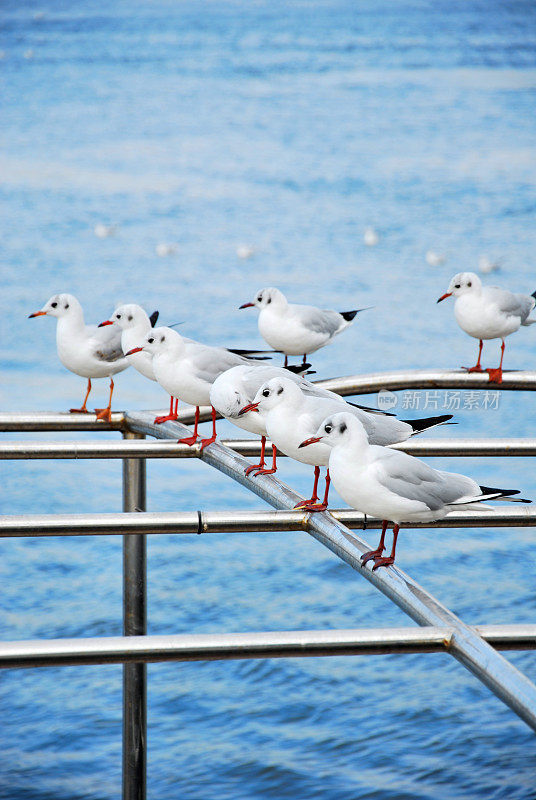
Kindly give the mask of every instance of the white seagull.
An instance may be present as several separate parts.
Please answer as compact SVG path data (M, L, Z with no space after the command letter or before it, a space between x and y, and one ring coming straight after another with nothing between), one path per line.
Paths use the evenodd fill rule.
M302 355L305 364L307 354L314 352L330 343L334 337L350 325L358 312L368 309L359 309L343 312L324 310L312 306L289 303L281 291L276 288L265 288L258 292L253 302L244 303L240 308L255 307L260 309L258 324L260 334L272 348L285 354L285 366L287 366L289 355Z
M156 381L172 396L196 407L194 430L193 436L178 440L191 446L197 441L199 417L199 405L210 405L210 389L217 377L230 368L240 365L254 366L257 362L223 348L208 346L185 338L169 327L158 327L147 333L140 345L127 352L127 356L143 351L152 355L152 364ZM212 437L200 440L202 449L216 440L216 410L212 406Z
M120 331L113 328L100 328L96 325L86 325L82 308L78 300L71 294L62 293L52 296L40 311L30 314L29 318L45 315L57 318L56 340L58 356L65 367L76 374L88 379L87 390L82 407L78 409L70 409L71 412L88 413L86 405L92 387L91 379L110 377L110 391L108 405L105 409L95 409L98 419L111 421L111 403L114 385L112 375L122 371L129 366L129 361L123 356Z
M296 383L303 391L320 396L338 398L335 394L313 384L301 377L310 365L292 366L286 368L260 365L252 366L242 364L224 372L213 383L210 390L210 402L219 414L240 428L254 434L261 436L261 459L259 464L250 465L245 471L246 476L256 470L256 475L276 472L276 447L272 444L272 468L266 468L265 459L266 429L263 416L254 409L250 412L243 410L248 404L252 403L259 388L270 379L277 377L285 377Z
M155 325L159 315L157 310L149 316L143 308L136 304L124 304L117 307L109 319L103 322L98 326L117 325L121 330L121 347L125 355L143 341L146 335ZM129 354L129 363L141 374L152 381L156 381L152 364L152 355L144 351ZM177 419L177 399L173 409L173 398L170 398L169 414L157 417L154 422L159 424L168 421Z
M384 445L405 441L416 433L452 419L452 414L412 421L402 421L391 415L350 404L341 397L330 393L325 397L314 391L319 388L310 383L311 390L303 389L301 385L284 376L271 379L260 387L253 402L243 408L242 414L257 410L263 418L266 431L276 448L295 460L315 466L315 477L312 497L296 506L312 511L326 510L330 481L329 469L326 478L325 498L319 504L317 494L320 466L328 466L331 448L320 441L313 442L311 438L323 420L331 414L346 411L361 421L369 441L377 445ZM302 449L301 444L306 438L312 446Z
M532 501L511 497L518 494L520 490L498 489L478 485L474 480L463 475L436 470L419 460L405 453L381 446L371 445L363 424L356 416L344 412L331 415L320 426L315 436L303 442L301 446L305 449L320 442L330 448L329 469L335 489L349 505L363 513L383 520L381 539L376 550L365 553L361 558L363 564L374 559L374 569L394 563L399 526L403 522L439 520L455 509L474 509L483 501L496 499L527 503ZM393 544L390 556L383 557L385 535L389 521L393 523Z
M529 315L536 305L536 291L532 295L516 294L496 286L483 286L479 276L472 272L462 272L452 278L447 292L438 299L438 303L453 295L456 299L454 308L456 320L459 326L472 337L479 339L479 351L476 365L466 370L470 372L481 372L486 371L489 375L489 381L502 383L502 368L505 345L504 338L518 330L520 326L527 326L535 323L536 319L530 319ZM500 364L498 368L483 370L480 362L484 339L502 339Z

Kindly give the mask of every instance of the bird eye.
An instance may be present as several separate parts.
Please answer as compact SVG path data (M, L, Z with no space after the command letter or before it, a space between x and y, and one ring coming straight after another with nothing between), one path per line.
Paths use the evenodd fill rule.
M262 395L265 397L269 397L270 395L270 390L266 389L262 392Z
M154 343L154 338L152 337L148 339L148 343Z
M347 426L346 423L342 422L339 428L339 430L341 434L345 432L347 430Z
M57 302L52 302L54 303L51 303L52 308L56 308L58 304Z
M331 424L327 424L324 429L326 433L328 433L329 434L332 430L332 426Z
M69 305L67 302L64 307L66 309L70 308L69 307Z
M456 284L455 287L457 289L461 288L460 284Z
M259 295L257 298L258 303L259 302L262 302L262 295Z
M121 319L121 314L117 314L116 317L117 319Z
M133 320L133 316L131 315L128 316L128 321L132 321Z
M471 281L470 283L469 281L467 284L468 287L471 287L472 285Z

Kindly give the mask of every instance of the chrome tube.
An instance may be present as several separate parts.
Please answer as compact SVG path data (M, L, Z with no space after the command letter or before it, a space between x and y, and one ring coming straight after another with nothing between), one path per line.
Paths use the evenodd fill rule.
M97 421L95 413L43 412L0 412L0 432L77 431L102 430L102 431L123 430L124 426L124 412L111 412L111 422L106 422L102 420Z
M451 647L455 629L448 627L425 626L418 628L408 628L286 631L213 634L194 634L21 641L0 643L0 668L18 668L119 663L305 657L443 652ZM477 627L479 634L490 644L499 649L525 650L536 649L536 625L485 625Z
M18 442L9 441L0 443L0 460L53 459L167 458L198 458L201 452L199 445L192 447L172 441L159 440L155 441L144 440L102 441L64 441L44 442L40 441ZM418 457L430 456L462 457L466 456L491 457L519 457L536 456L536 438L492 439L436 439L417 438L389 446ZM261 450L260 440L249 439L233 440L222 439L220 443L243 456L259 457ZM271 443L268 439L265 446L270 449ZM280 452L278 457L285 457Z
M0 515L0 538L56 536L109 535L142 534L147 535L172 534L225 533L307 531L311 521L310 513L300 510L280 511L216 511L78 514L60 515ZM444 519L434 522L422 522L402 523L401 529L426 529L431 531L442 528L536 527L536 506L496 507L493 511L466 511L450 512ZM365 516L352 509L330 509L330 516L353 530L381 530L381 520Z
M147 716L147 669L145 663L125 663L123 669L123 751L122 794L123 800L145 800L146 792ZM142 533L123 535L123 631L125 637L144 637L147 631L147 593L146 536ZM123 512L145 511L146 506L146 467L144 459L124 459L123 464ZM144 435L125 431L124 439L142 439Z
M536 731L536 687L532 682L482 639L475 629L468 626L395 565L372 573L371 564L363 566L359 557L372 547L326 512L309 515L308 532L368 580L421 625L446 626L454 629L449 652L486 685L532 728ZM215 442L200 454L203 460L247 487L276 508L287 510L302 498L270 475L251 478L243 475L247 462L229 449ZM160 438L178 438L190 432L178 423L168 423L156 427L148 414L141 412L127 414L127 424L130 429Z

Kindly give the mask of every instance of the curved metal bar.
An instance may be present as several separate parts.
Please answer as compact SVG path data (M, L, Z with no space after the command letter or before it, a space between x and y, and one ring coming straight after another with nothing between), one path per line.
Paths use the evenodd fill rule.
M476 630L467 625L396 566L372 572L370 563L363 566L359 557L371 547L327 513L319 513L309 516L308 532L358 572L421 625L446 626L454 629L449 652L484 683L532 728L536 731L536 686L480 637ZM202 460L243 484L274 507L287 510L302 499L283 484L268 475L250 478L243 475L247 463L241 457L216 442L201 453ZM129 413L126 422L131 430L160 438L179 438L190 432L178 423L166 423L162 426L154 426L151 416L144 413Z

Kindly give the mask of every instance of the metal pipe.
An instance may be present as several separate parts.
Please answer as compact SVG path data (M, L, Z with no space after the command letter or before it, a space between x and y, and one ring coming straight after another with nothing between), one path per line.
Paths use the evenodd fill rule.
M146 792L147 712L147 669L145 663L125 663L123 669L123 751L122 794L123 800L145 800ZM125 637L144 637L147 631L147 595L146 536L142 533L123 535L123 631ZM123 464L123 512L145 511L146 506L146 465L144 459L124 459ZM124 439L143 439L143 434L124 432Z
M446 626L454 629L449 652L486 685L532 728L536 731L536 686L480 637L476 630L467 625L396 566L372 572L370 563L362 566L360 556L372 547L337 521L328 513L311 514L308 525L308 532L368 580L421 625ZM247 487L276 508L288 510L301 498L269 474L255 478L245 477L244 470L247 464L241 457L218 443L213 443L200 454L203 460ZM160 438L178 438L190 432L180 423L166 423L162 426L155 426L150 416L142 412L127 414L127 426L133 430Z
M0 668L18 668L116 663L244 659L423 653L443 652L451 646L454 628L426 626L418 628L407 628L287 631L214 634L198 634L17 641L0 643ZM489 643L499 649L525 650L536 649L536 625L485 625L478 627L478 632Z
M199 446L192 447L172 441L160 440L156 441L136 440L117 442L105 442L100 441L10 442L0 442L0 459L20 460L25 459L98 459L121 458L197 458L201 452ZM394 449L400 450L415 456L482 457L507 457L536 456L536 438L492 439L421 439L417 438L390 446ZM239 440L224 440L219 443L244 456L253 457L260 457L261 447L260 440L247 439ZM271 442L267 441L266 448L271 448Z
M178 534L307 531L311 519L307 512L297 510L281 511L216 511L124 513L100 513L71 515L26 515L0 516L0 538L19 537L106 535L145 534ZM536 506L517 506L505 508L497 508L493 511L466 511L450 512L446 518L435 522L415 522L402 524L400 528L409 529L512 527L536 527ZM381 520L368 517L352 509L330 509L331 516L351 529L361 530L365 529L376 530L381 528Z
M112 412L110 423L102 420L97 421L95 413L43 412L1 412L0 417L0 432L28 432L61 431L84 431L95 430L104 431L123 430L125 417L123 412Z

